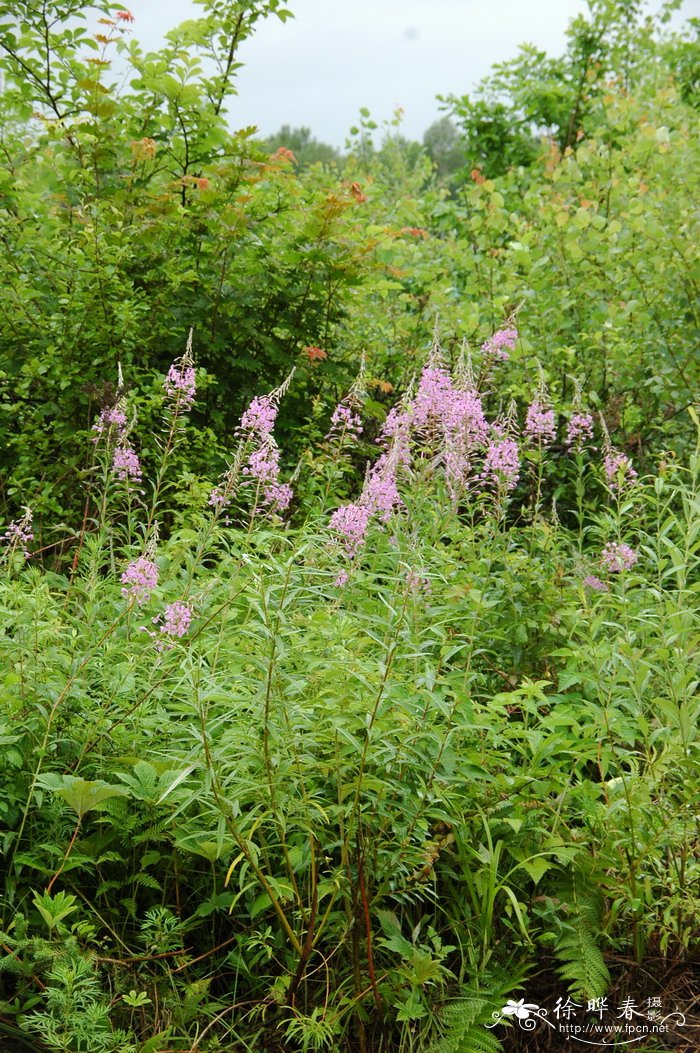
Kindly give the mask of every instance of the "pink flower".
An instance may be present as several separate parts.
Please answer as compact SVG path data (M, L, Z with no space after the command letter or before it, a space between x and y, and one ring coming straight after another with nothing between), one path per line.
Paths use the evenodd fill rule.
M278 405L271 395L255 397L241 418L241 429L253 432L262 440L266 439L272 432L278 412Z
M340 535L341 542L348 556L353 559L363 546L371 516L371 509L366 505L358 503L354 503L341 506L332 514L330 521L330 528Z
M429 363L423 370L413 405L413 425L419 429L424 427L432 420L441 421L449 410L450 405L454 396L454 390L451 378L446 369Z
M325 438L330 439L336 436L342 438L346 437L351 438L355 438L360 436L362 432L362 425L360 417L346 401L343 401L336 406L331 418L331 428Z
M527 438L533 440L542 447L548 447L556 439L556 427L554 410L543 401L540 397L533 400L527 410L526 421L523 433Z
M294 371L289 376L280 387L269 394L254 398L242 416L240 428L246 449L250 450L243 474L256 482L264 504L268 505L271 510L282 511L288 507L293 496L292 488L287 484L281 484L279 480L280 470L279 460L280 454L273 435L273 431L278 412L279 400L289 387ZM211 495L216 500L216 491Z
M119 442L126 438L127 418L124 400L120 400L116 405L109 407L104 407L92 429L96 434L93 441L97 442L99 437L106 432L110 433L114 428Z
M162 614L157 616L153 619L154 625L162 621L159 631L167 636L181 638L186 634L189 628L192 617L192 611L183 601L177 601L167 606L166 606Z
M3 539L11 550L21 548L25 559L29 558L28 544L34 537L32 529L33 513L29 507L25 505L23 517L18 521L11 521L6 529Z
M613 573L618 573L629 569L637 563L638 557L637 553L627 545L623 543L613 542L609 542L604 548L601 554L601 564L609 571Z
M183 409L189 409L194 402L196 390L196 377L194 367L179 368L174 362L170 367L164 383L164 389L167 396L172 399L178 401Z
M497 330L481 347L481 351L490 356L495 360L507 361L510 357L509 352L514 349L518 338L518 330L513 325Z
M567 424L566 440L566 444L569 448L574 447L579 451L585 443L593 438L594 428L594 421L592 415L586 412L573 412Z
M518 482L520 470L518 445L515 439L506 434L500 429L495 429L486 451L482 476L486 480L490 479L500 488L507 492L515 488Z
M121 576L122 585L121 594L126 598L134 598L140 606L146 603L150 598L151 593L158 583L158 569L155 563L149 557L144 555L131 562Z
M119 479L123 481L140 481L142 477L142 473L139 459L136 453L125 438L114 450L112 466L113 470Z
M173 411L176 415L180 410L189 411L194 402L196 391L196 377L192 349L193 330L190 328L185 352L180 359L174 361L171 365L164 381L164 391L167 399L173 403Z
M637 474L628 456L608 446L605 451L603 464L604 472L611 490L619 494L637 478Z
M588 575L583 578L583 585L595 591L602 592L608 592L609 590L608 585L595 575Z
M343 587L348 584L349 578L349 573L345 570L341 570L337 576L334 583L336 587Z

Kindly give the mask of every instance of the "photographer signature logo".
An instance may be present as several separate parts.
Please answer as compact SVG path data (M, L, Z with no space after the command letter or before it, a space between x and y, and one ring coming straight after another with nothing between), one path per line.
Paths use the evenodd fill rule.
M630 997L622 998L618 1004L610 1004L607 997L595 998L583 1003L559 997L550 1012L547 1007L525 1001L509 999L502 1008L492 1014L494 1022L485 1026L492 1029L508 1020L526 1031L533 1031L541 1026L550 1028L569 1040L592 1046L609 1046L612 1040L619 1046L636 1043L653 1037L667 1035L673 1030L685 1026L685 1015L677 1009L666 1010L660 997L651 996L640 1000Z

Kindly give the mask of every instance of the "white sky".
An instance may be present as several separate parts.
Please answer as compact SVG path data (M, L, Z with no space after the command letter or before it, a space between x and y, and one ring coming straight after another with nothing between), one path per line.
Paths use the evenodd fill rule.
M587 9L586 0L287 0L295 17L284 24L274 17L258 24L256 35L242 44L238 58L245 64L238 77L239 96L228 106L233 127L256 124L264 135L273 133L283 124L310 126L315 137L342 147L350 126L357 122L359 107L367 106L378 123L391 118L396 105L404 108L403 132L420 140L425 129L441 114L435 94L466 93L489 71L491 64L513 56L519 43L530 42L555 54L563 50L565 29L571 18ZM202 10L191 0L121 0L135 15L133 34L148 51L160 45L163 33L184 19L198 16ZM684 0L683 16L700 16L700 0Z

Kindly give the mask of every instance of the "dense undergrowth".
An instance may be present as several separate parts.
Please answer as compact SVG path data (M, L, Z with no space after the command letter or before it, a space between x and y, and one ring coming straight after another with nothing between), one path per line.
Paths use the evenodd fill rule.
M131 37L132 14L104 0L91 8L65 0L0 3L0 420L0 700L0 1047L71 1053L192 1053L332 1050L347 1053L497 1053L520 1041L533 1001L555 993L594 1018L606 999L669 1002L664 978L693 966L700 934L698 699L700 521L694 172L697 168L697 61L691 34L663 28L677 3L648 19L637 0L596 0L571 24L562 58L524 48L471 95L445 100L459 126L464 169L441 173L419 146L402 139L398 116L378 146L365 110L342 158L301 165L283 142L271 156L252 128L231 132L239 47L264 17L290 15L277 0L203 0L202 16L171 31L161 52L145 55ZM667 1050L662 1037L637 1048Z
M1 609L4 648L2 813L5 858L1 1020L54 1050L498 1050L508 1033L484 1025L544 964L579 1004L606 995L611 953L635 960L682 961L696 944L700 920L697 813L699 454L685 465L670 457L641 479L581 401L555 409L541 380L523 422L512 407L498 417L499 386L518 332L512 323L486 341L475 363L462 356L451 373L436 341L417 385L389 416L359 498L338 508L332 489L356 453L364 393L362 375L333 414L305 484L317 497L303 524L292 528L282 517L291 496L274 435L278 407L295 380L252 402L242 419L229 468L196 515L160 542L157 519L172 493L169 471L187 437L197 379L190 352L172 366L164 384L160 467L152 482L141 477L127 395L104 408L93 429L96 468L88 484L100 517L84 534L69 573L42 570L25 561L32 530L29 514L7 531Z

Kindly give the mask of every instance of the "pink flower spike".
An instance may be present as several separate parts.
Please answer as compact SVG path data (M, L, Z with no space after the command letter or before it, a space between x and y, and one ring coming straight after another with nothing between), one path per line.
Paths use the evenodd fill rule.
M144 555L131 562L121 576L122 587L121 592L123 597L135 599L139 606L145 604L150 598L151 593L158 583L158 569L155 563L149 557Z
M158 623L162 618L162 623L159 631L167 636L181 638L186 634L189 628L192 617L192 611L183 601L176 601L166 607L162 615L160 615L153 619L154 623Z
M603 464L605 476L612 491L621 494L638 477L629 457L609 446L605 452Z
M604 548L601 554L601 563L610 573L618 573L629 569L637 563L638 559L637 553L627 545L623 543L613 542L609 542Z
M520 472L518 443L513 438L505 434L496 433L490 441L486 451L482 478L494 481L500 490L501 486L506 492L513 490L517 484Z
M189 411L194 403L196 391L196 376L192 351L193 330L190 329L185 352L182 357L171 364L164 382L164 391L166 398L173 403L173 409L176 414L180 410Z
M518 338L518 331L516 327L511 325L498 330L486 341L481 345L481 351L495 360L506 361L510 358L510 351L514 349Z
M129 445L128 441L124 440L115 448L113 457L112 468L119 479L126 482L133 481L137 482L141 480L142 474L139 458L133 448Z
M523 434L529 439L546 448L556 439L556 427L554 410L538 398L535 398L528 408Z
M28 559L30 554L28 548L29 543L34 537L32 529L33 513L29 507L25 505L23 517L18 521L11 521L8 525L3 538L7 545L12 551L16 548L21 548L25 559Z
M596 576L589 574L584 577L583 581L583 585L595 591L602 592L608 592L609 589L606 583Z
M592 415L586 412L574 412L567 423L566 444L568 448L574 448L579 452L584 444L593 438L594 430L594 421Z

